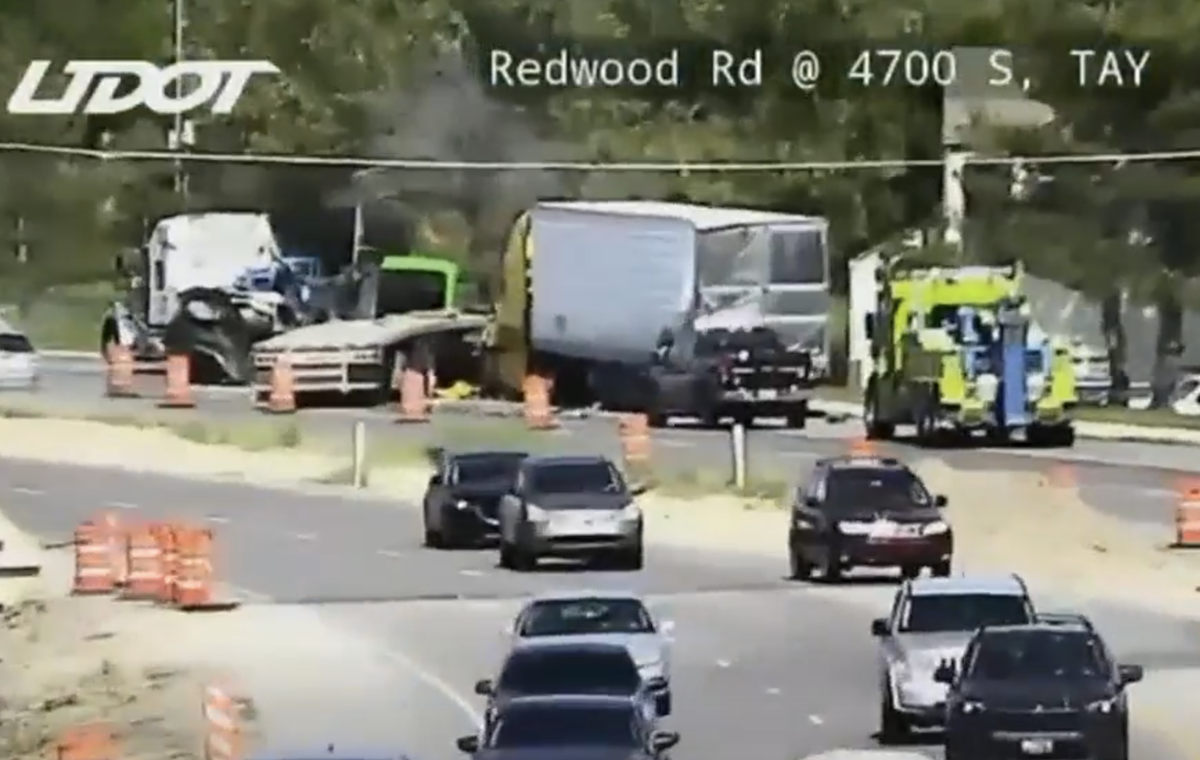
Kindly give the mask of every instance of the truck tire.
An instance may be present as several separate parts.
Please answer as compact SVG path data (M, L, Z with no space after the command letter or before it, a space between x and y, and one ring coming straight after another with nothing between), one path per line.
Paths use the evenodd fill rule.
M895 424L879 419L879 407L876 393L872 387L864 397L863 419L865 436L869 440L890 440L895 436Z
M787 428L802 430L806 428L808 416L808 407L807 403L799 404L785 415Z

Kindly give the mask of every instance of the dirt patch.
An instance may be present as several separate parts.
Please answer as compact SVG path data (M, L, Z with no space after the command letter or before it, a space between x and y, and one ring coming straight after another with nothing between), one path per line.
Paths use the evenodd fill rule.
M201 702L202 688L220 675L209 665L191 661L193 652L181 645L191 628L204 623L171 610L104 597L69 597L71 558L63 552L40 552L33 541L0 515L0 538L6 547L20 547L22 567L40 566L39 575L0 581L5 605L0 620L0 682L4 685L0 710L0 756L11 759L52 756L55 744L72 728L99 723L112 730L121 758L200 758L203 741Z

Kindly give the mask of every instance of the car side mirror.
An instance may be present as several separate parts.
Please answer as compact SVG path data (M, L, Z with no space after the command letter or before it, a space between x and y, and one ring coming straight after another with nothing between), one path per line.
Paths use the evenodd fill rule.
M505 623L502 627L501 631L504 635L508 636L512 636L515 632L515 623L512 621L510 621Z
M864 318L864 326L866 337L870 340L874 340L874 328L875 326L873 314L867 314Z
M1127 665L1118 665L1118 679L1122 685L1137 683L1143 680L1144 676L1144 668L1139 665L1129 664Z
M948 498L944 495L939 494L934 497L934 506L937 508L944 508L948 506Z
M664 634L673 634L675 631L676 625L674 621L667 620L662 622L659 627L661 632Z
M630 486L629 491L632 496L640 496L645 494L650 490L646 483L637 483Z
M883 637L888 635L888 620L881 618L872 620L871 625L871 635L877 637Z
M433 474L429 479L428 483L429 487L435 487L443 485L443 479L440 474Z
M660 752L674 747L679 743L680 739L679 733L671 731L657 731L651 737L651 745L654 750Z
M949 685L954 683L956 676L956 670L953 664L943 663L934 671L933 678L936 683Z
M468 754L474 754L478 752L480 747L479 737L475 736L465 736L457 738L456 742L457 748L462 752Z
M803 500L804 506L816 508L820 505L819 500L813 496L806 496Z
M494 688L492 681L487 679L486 679L475 682L474 690L475 694L482 696L490 696L493 694Z

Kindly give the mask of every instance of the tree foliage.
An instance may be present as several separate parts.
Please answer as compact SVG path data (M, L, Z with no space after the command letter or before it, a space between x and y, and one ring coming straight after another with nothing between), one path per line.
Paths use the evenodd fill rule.
M857 85L835 76L811 94L796 90L785 71L792 52L807 47L843 63L870 46L938 50L960 45L1011 46L1032 86L1027 95L1052 107L1057 118L1037 129L1007 130L984 124L971 128L971 148L990 155L1103 154L1200 148L1200 8L1171 0L1072 2L1065 0L986 0L981 3L916 0L898 4L876 0L494 0L486 4L464 0L210 0L187 3L187 58L262 58L278 64L284 76L255 83L231 117L200 117L198 150L486 161L841 161L939 157L942 151L943 93L937 86ZM353 179L349 169L191 164L189 204L269 208L288 235L323 249L347 249L349 208L364 200L375 245L443 245L482 274L490 270L510 219L538 197L673 197L812 213L831 218L840 255L848 256L912 229L941 225L940 168L672 175L648 173L383 170ZM1161 308L1167 347L1180 306L1193 301L1200 261L1200 174L1194 161L1110 162L1028 166L1029 176L1018 194L1005 167L970 170L967 257L988 260L1021 258L1032 271L1069 284L1110 305L1125 292ZM6 153L0 159L0 245L14 251L23 244L37 260L36 287L97 276L118 249L136 242L146 219L181 207L169 162L110 162ZM503 90L480 81L481 51L493 46L532 52L554 44L619 57L676 46L690 56L715 46L739 52L761 47L770 70L758 88ZM172 15L160 0L92 0L65 14L44 4L12 3L0 8L0 88L12 88L29 60L87 58L171 60ZM148 112L99 119L0 115L0 140L161 150L170 124ZM1081 86L1068 52L1072 47L1150 50L1149 78L1139 87ZM33 272L0 256L0 276ZM1109 325L1114 346L1120 342L1119 325Z

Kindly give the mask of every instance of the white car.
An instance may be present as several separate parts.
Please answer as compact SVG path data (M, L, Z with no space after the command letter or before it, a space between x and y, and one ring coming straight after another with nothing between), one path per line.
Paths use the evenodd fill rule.
M590 591L559 592L555 591L537 596L528 602L504 632L512 638L512 647L534 642L575 643L610 643L624 646L633 658L644 681L654 699L654 707L659 718L670 715L673 710L670 673L670 646L673 639L674 625L672 621L657 621L637 594L608 591Z
M26 335L0 320L0 389L19 390L31 390L37 386L39 378L39 365L37 353Z

